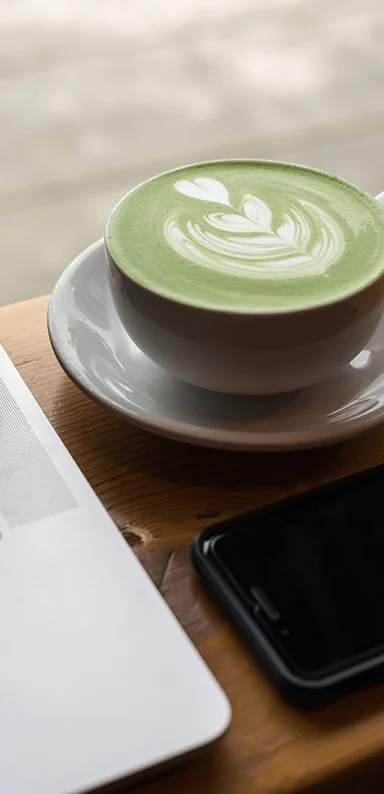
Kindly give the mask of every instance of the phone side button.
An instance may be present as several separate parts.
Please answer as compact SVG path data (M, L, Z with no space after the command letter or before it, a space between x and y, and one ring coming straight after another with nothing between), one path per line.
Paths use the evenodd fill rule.
M280 620L281 616L280 614L260 587L253 585L250 589L252 595L256 602L256 604L254 607L254 613L258 613L262 610L270 620L276 622Z

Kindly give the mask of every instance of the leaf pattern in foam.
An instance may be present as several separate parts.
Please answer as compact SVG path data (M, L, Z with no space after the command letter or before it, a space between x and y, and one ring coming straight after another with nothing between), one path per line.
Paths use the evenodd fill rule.
M230 203L228 191L219 180L207 177L191 180L180 180L174 184L179 192L192 198L224 204L232 208L230 213L210 213L203 216L204 225L188 220L185 233L170 217L164 224L165 238L174 250L191 261L223 272L260 278L287 278L322 274L340 256L345 244L344 237L337 223L326 211L303 199L296 199L296 206L291 206L283 216L283 221L277 229L273 222L273 214L267 203L255 195L245 194L239 210Z

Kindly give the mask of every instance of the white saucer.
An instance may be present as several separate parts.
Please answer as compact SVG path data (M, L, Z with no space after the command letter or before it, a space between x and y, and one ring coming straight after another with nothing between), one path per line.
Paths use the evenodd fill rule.
M61 276L51 297L48 314L48 325L51 342L57 358L68 375L87 395L140 427L159 434L194 444L230 449L253 450L279 450L328 445L364 431L384 421L384 315L378 330L365 350L335 376L313 387L294 393L259 398L221 395L199 389L172 378L148 359L130 339L117 317L108 288L103 242L98 241L80 254Z

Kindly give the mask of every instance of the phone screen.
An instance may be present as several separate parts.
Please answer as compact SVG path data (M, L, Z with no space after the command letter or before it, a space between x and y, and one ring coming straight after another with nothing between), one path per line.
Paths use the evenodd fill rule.
M329 490L302 497L293 503L276 507L242 521L236 526L212 538L209 553L221 571L281 656L302 675L309 677L321 676L384 651L384 471L378 471L359 480L345 481Z

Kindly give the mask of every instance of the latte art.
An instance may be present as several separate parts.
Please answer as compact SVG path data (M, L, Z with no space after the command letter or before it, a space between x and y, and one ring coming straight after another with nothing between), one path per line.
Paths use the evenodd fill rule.
M338 225L329 214L311 202L298 198L294 207L290 206L284 214L281 224L274 228L273 213L269 205L256 195L246 193L238 210L231 204L229 193L223 183L213 178L197 178L193 181L177 180L173 186L178 192L199 201L208 201L227 206L232 211L209 213L203 213L201 224L188 219L181 225L171 217L164 222L164 237L176 253L196 264L226 273L235 272L238 276L272 279L293 278L323 274L342 254L344 247L344 237Z
M120 272L144 287L172 300L198 307L241 312L265 312L288 311L316 306L336 300L363 288L384 271L384 211L373 198L335 177L303 167L281 163L249 160L202 163L168 172L144 183L127 194L113 211L107 226L106 241L109 252Z

